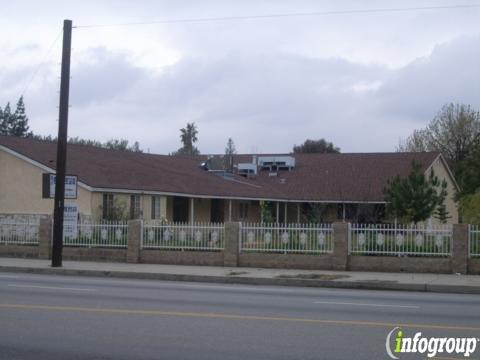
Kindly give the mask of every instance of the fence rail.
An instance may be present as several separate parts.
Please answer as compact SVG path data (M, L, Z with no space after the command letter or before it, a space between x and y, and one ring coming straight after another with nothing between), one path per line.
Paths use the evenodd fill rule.
M476 225L469 225L469 257L480 257L480 226Z
M39 245L39 222L37 221L30 222L26 221L2 220L0 223L0 244L11 245Z
M173 223L151 222L145 222L143 226L142 249L187 250L214 251L222 251L224 247L225 228L223 223Z
M390 225L378 224L374 225L350 224L349 253L353 255L370 255L407 256L435 256L444 257L451 256L452 252L452 243L453 231L451 225L444 225L428 227L405 225Z
M77 224L77 229L72 231L77 235L73 237L64 236L64 246L71 247L89 247L112 248L127 248L128 236L128 223L123 221L103 221L99 222L81 222Z
M247 223L241 225L240 247L241 251L248 252L263 252L286 253L302 253L321 254L333 252L333 232L331 224L269 224Z

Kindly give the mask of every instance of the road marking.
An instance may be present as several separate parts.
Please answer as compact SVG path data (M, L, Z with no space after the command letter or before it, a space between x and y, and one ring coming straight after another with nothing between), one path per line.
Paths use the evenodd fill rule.
M318 301L313 302L316 304L342 305L359 306L384 307L406 308L418 309L421 307L419 306L411 305L407 305L387 304L383 304L363 303L358 303L340 302L336 302Z
M285 317L263 316L234 314L218 313L188 312L172 311L150 310L125 309L105 308L92 308L65 306L35 305L34 304L0 304L0 308L9 309L41 310L95 313L122 314L133 315L167 316L178 317L191 317L220 319L243 320L273 321L334 325L350 325L393 328L397 326L404 328L438 329L445 330L473 331L480 332L480 327L456 326L447 325L394 323L348 320L338 320L316 319Z
M216 289L230 291L238 291L240 290L258 292L277 292L286 293L299 292L291 289L285 289L277 288L273 289L269 288L254 287L250 287L231 285L224 285L226 286L218 285L206 285L186 284L180 284L177 286L189 288L206 289Z
M95 289L83 288L79 288L59 287L46 286L28 285L10 284L6 285L10 287L23 288L33 288L40 289L55 290L59 290L78 291L87 291L91 292L98 291Z

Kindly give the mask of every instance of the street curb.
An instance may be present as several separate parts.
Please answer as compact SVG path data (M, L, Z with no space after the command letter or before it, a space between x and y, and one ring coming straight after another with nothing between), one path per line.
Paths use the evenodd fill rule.
M401 283L386 281L350 281L307 279L279 278L267 278L232 276L220 276L181 274L138 272L91 270L68 269L62 268L40 268L9 266L0 266L0 272L21 273L54 275L73 276L103 277L133 279L196 282L251 285L287 286L300 287L309 287L330 288L376 290L411 291L422 292L447 293L476 294L480 294L480 286L449 285Z

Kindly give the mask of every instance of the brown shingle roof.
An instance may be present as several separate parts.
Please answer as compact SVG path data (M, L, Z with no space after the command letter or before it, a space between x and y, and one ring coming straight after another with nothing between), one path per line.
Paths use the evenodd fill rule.
M267 172L261 172L254 180L234 175L233 180L228 180L201 169L199 165L203 157L192 158L109 150L79 145L68 145L67 172L78 175L80 181L94 188L102 188L158 192L217 197L237 197L242 198L340 202L344 201L373 202L383 202L383 191L388 179L396 175L405 176L409 173L413 159L419 162L425 171L437 157L439 153L364 153L342 154L295 154L296 166L292 172L280 171L278 177L269 177ZM56 143L8 136L0 136L1 145L55 170ZM251 155L235 155L234 162L251 162Z

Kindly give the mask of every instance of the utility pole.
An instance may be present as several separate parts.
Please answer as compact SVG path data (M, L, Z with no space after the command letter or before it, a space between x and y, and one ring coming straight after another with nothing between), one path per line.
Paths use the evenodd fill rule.
M69 98L70 64L71 50L72 20L64 20L63 31L63 43L61 73L60 95L59 112L59 124L57 146L56 177L55 189L54 210L53 245L52 246L52 267L62 267L63 235L64 205L65 184L67 149L67 138L68 120Z

